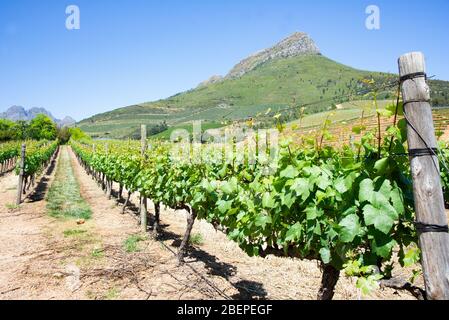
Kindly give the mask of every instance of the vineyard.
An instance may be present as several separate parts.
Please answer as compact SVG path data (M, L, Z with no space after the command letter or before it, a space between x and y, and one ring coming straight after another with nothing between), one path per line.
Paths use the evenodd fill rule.
M422 198L443 195L446 208L449 204L449 142L443 138L449 124L447 108L434 111L432 125L418 124L414 121L433 117L428 104L428 114L417 115L411 104L428 103L409 98L410 82L424 81L422 74L412 74L413 78L401 77L402 91L391 104L379 109L373 94L374 114L344 121L332 122L333 113L329 112L320 125L304 127L286 124L281 110L266 110L264 117L271 117L281 136L276 142L268 130L255 130L258 118L240 119L253 134L238 142L236 137L221 143L204 143L192 136L170 142L146 138L146 126L141 127L141 140L93 140L80 132L69 140L32 140L0 143L0 183L3 207L0 239L6 243L6 257L0 264L1 270L14 270L0 276L0 297L31 291L31 297L69 297L100 299L114 299L120 296L146 298L172 298L175 293L201 299L221 298L232 299L295 298L278 289L270 298L261 283L270 286L270 281L287 281L298 276L309 262L318 264L319 281L313 288L313 299L328 300L341 295L341 283L352 279L350 290L358 290L359 298L390 290L398 294L405 291L409 298L431 299L444 297L445 293L429 286L431 263L436 254L429 249L430 234L446 235L447 227L440 222L432 224L422 219L429 205L438 209L439 202L422 204ZM263 268L260 284L245 279L257 268ZM282 270L294 264L293 270L271 279L270 272L277 273L272 258ZM231 280L236 273L234 264L246 270L237 281ZM17 255L29 257L25 265L15 263ZM442 136L435 147L422 136L434 138ZM38 292L47 281L52 290ZM27 221L27 212L32 212L33 224ZM198 223L207 235L206 240L198 230ZM423 179L423 195L416 179ZM215 257L201 246L218 253ZM441 208L445 224L448 214ZM438 172L437 183L430 176ZM224 292L230 285L233 295ZM204 244L211 239L219 243ZM388 86L393 90L397 81Z
M11 142L13 143L6 143L0 144L0 174L2 175L14 169L18 157L20 153L19 152L19 144L15 142Z
M359 117L342 121L336 121L332 122L328 129L331 136L326 142L327 143L336 146L342 143L349 144L354 140L360 140L363 131L371 131L376 134L378 123L377 115L370 115L366 116L362 110ZM449 108L443 109L434 109L433 114L435 133L437 136L441 136L441 140L449 141L447 134L449 127ZM294 125L287 127L283 135L287 137L289 136L298 139L305 135L318 135L322 129L323 124L316 126L302 128ZM387 115L380 117L381 127L381 132L385 132L389 126L394 125L394 117L387 114ZM334 116L335 112L328 112L329 120ZM398 119L404 119L401 115Z
M376 138L376 128L369 128L351 143L338 147L326 142L334 140L332 133L319 131L326 138L317 138L317 134L301 135L300 142L286 139L281 140L277 163L271 162L273 150L266 146L252 150L250 142L238 146L235 141L228 146L158 142L151 139L143 154L140 142L109 140L100 141L72 140L70 145L82 167L105 193L104 198L116 197L118 202L123 204L122 213L131 205L132 196L137 195L137 203L140 207L134 214L154 212L144 222L155 242L164 237L164 214L174 214L166 208L187 211L187 225L176 255L179 264L183 264L191 249L192 229L195 221L205 221L234 241L249 256L268 256L287 257L320 262L323 274L318 299L332 299L337 281L344 276L358 279L355 284L364 294L369 294L382 286L388 286L396 268L413 269L413 278L419 277L420 251L417 244L411 177L406 145L405 119L400 119L398 123L385 129L380 150ZM23 175L23 193L29 190L40 173L54 160L59 148L56 142L30 142L26 144ZM4 172L11 171L16 165L16 173L20 174L20 143L1 144L1 154ZM442 169L446 202L449 201L449 175ZM441 141L442 165L449 160L447 144ZM412 285L410 291L418 298L424 294ZM255 146L268 138L256 135ZM147 211L146 204L147 197L155 207Z
M407 268L419 261L419 253L414 222L412 187L409 164L405 146L404 120L398 122L398 128L390 127L386 132L385 142L379 150L376 144L369 144L373 140L373 132L368 132L362 137L356 148L345 146L338 148L327 146L320 149L313 138L303 145L293 148L288 140L282 143L277 167L271 168L266 160L269 155L259 154L252 165L249 160L248 150L227 157L225 149L197 146L200 150L187 149L187 154L170 155L172 146L166 143L152 143L149 149L141 157L139 144L127 142L105 141L94 146L72 141L71 145L83 166L102 186L110 194L111 182L119 183L118 197L126 189L129 193L138 192L141 197L148 198L155 204L152 232L158 237L161 205L174 209L184 209L189 212L186 231L178 253L178 260L182 262L195 219L205 220L224 232L250 256L270 254L318 260L323 264L323 286L320 290L319 297L325 299L331 298L341 269L348 275L359 277L358 284L366 292L375 287L378 280L391 277L393 253L396 247L400 265ZM444 157L449 161L447 152Z

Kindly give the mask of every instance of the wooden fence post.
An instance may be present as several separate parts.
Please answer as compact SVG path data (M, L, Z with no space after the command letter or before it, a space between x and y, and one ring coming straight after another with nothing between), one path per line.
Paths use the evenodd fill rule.
M110 177L106 177L106 192L108 200L110 200L112 197L112 187L113 181L108 178ZM105 143L105 151L107 157L109 154L109 144L107 143Z
M25 161L26 149L26 145L27 144L23 143L21 149L20 169L19 173L17 195L17 199L16 204L19 205L20 205L22 201L22 197L24 174Z
M147 231L147 202L147 198L141 195L140 199L141 203L140 204L140 208L141 228L144 233L145 232ZM141 125L141 153L142 159L145 159L145 154L147 147L147 140L146 142L147 134L146 125Z
M417 226L427 298L432 300L449 299L449 233L444 230L448 223L444 205L438 158L429 148L436 150L437 146L430 103L430 91L425 78L425 62L424 55L419 52L413 52L401 56L398 61L402 87L402 95L404 103L404 111L407 122L407 136L410 158Z

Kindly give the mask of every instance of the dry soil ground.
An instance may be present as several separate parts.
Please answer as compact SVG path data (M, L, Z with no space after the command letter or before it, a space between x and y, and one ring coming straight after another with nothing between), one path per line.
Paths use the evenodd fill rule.
M440 140L449 142L449 126L448 126L445 131L444 130L442 137L441 135Z

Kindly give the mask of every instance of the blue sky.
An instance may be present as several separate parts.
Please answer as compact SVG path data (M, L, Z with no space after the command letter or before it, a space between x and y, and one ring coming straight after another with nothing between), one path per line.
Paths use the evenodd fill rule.
M426 53L428 73L449 81L449 1L424 1L350 0L346 1L318 0L310 1L290 0L100 0L0 0L0 112L12 105L21 105L25 107L45 107L58 117L70 115L79 120L98 113L133 104L160 99L194 87L200 82L215 74L226 74L238 61L254 52L272 45L295 31L307 32L314 39L324 55L339 62L361 69L397 72L396 60L403 53L418 50ZM81 29L69 31L65 28L66 6L76 4L81 10ZM365 28L365 8L372 3L380 8L381 29L372 31Z

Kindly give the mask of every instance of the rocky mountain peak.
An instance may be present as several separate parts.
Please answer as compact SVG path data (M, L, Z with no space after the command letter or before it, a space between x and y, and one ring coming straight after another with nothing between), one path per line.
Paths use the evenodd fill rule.
M262 64L268 61L280 58L288 58L303 55L319 55L320 53L319 49L313 40L306 33L300 32L296 32L275 45L267 49L258 52L241 61L230 71L226 78L238 78Z
M320 51L314 41L310 38L308 34L301 32L295 32L275 45L267 49L262 50L246 58L233 67L233 68L225 77L214 75L209 79L199 84L198 87L202 87L228 79L238 78L258 67L260 65L274 59L287 58L303 55L321 55Z
M207 80L202 82L197 86L200 87L207 86L207 85L219 82L223 80L223 77L219 75L215 75L211 77Z

